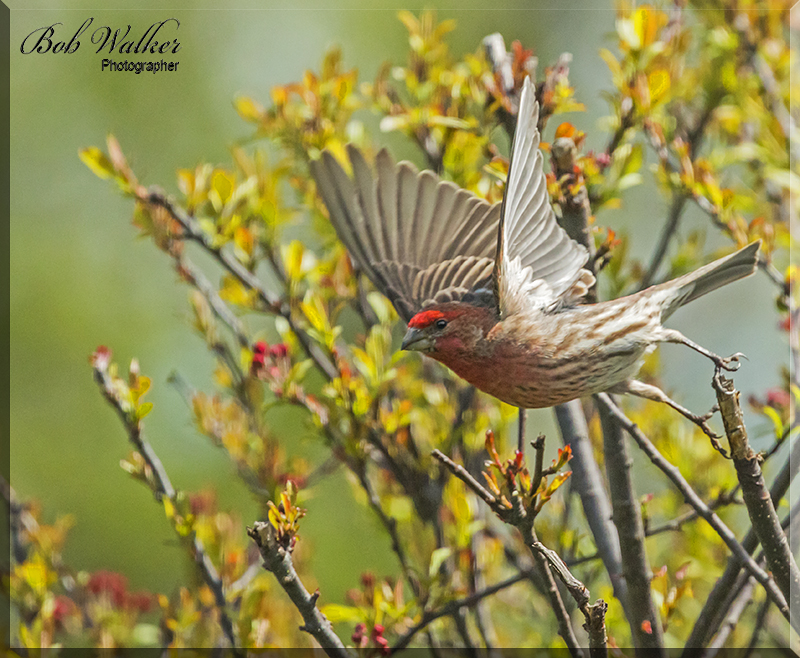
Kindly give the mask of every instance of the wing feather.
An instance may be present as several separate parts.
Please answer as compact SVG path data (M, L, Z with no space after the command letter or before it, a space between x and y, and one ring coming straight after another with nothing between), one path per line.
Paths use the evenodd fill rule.
M571 239L558 224L550 202L543 166L543 157L539 148L538 107L530 80L526 79L523 87L510 161L510 167L500 221L498 254L494 273L499 315L503 318L533 308L547 310L555 308L566 299L571 300L578 288L584 293L591 273L582 268L589 257L586 249Z
M411 163L403 162L396 165L386 150L379 151L371 168L358 148L348 145L347 152L353 172L351 177L330 152L324 151L319 159L311 162L311 171L336 231L355 263L392 302L400 315L407 320L427 304L443 301L456 301L467 295L472 299L495 306L490 290L497 246L500 204L491 204L428 171L419 172Z

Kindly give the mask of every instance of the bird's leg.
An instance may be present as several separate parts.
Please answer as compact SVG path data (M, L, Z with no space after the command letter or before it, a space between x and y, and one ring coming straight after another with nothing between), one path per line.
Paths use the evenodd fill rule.
M710 439L712 444L721 454L727 455L718 440L719 436L712 431L707 422L718 409L718 405L714 405L710 411L702 416L693 413L673 400L658 387L635 380L628 380L610 389L610 392L619 393L629 393L650 400L666 404L698 426Z
M739 369L740 363L740 359L747 358L744 354L739 352L727 357L721 357L697 344L684 336L678 331L670 329L663 329L662 340L673 343L682 344L687 346L712 360L718 368L733 372Z

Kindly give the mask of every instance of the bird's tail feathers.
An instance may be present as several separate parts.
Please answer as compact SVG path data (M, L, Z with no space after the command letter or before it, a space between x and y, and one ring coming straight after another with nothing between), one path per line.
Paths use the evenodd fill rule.
M680 307L722 286L748 276L755 272L761 240L757 240L734 253L719 259L692 272L661 285L675 289L677 293L665 307L662 313L663 320Z

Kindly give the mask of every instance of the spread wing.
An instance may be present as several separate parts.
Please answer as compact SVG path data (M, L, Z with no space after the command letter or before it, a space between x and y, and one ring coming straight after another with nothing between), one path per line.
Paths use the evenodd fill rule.
M543 156L539 148L540 136L537 125L539 108L529 78L525 78L510 159L510 166L503 203L495 276L495 289L501 319L530 308L553 309L561 303L576 300L583 296L594 281L593 275L582 267L589 257L586 249L572 239L558 224L550 202L543 166Z
M385 149L377 154L374 169L369 166L358 149L349 144L347 150L353 173L351 178L331 154L325 150L320 159L311 162L311 171L336 231L355 263L391 301L400 315L407 321L426 304L458 300L476 294L492 302L492 280L497 244L500 204L491 204L428 171L420 172L409 162L395 163Z

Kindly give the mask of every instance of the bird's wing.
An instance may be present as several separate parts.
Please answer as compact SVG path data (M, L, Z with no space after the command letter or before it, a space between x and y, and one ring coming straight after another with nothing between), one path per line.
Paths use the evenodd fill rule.
M386 150L381 150L376 157L374 169L369 166L358 149L349 144L347 149L353 173L350 177L330 152L324 151L320 159L311 162L311 171L336 231L355 263L392 302L400 315L407 321L426 304L464 299L468 295L477 295L492 304L492 274L496 252L500 204L491 204L428 171L420 172L409 162L395 163Z
M539 109L529 78L526 78L522 91L501 216L494 286L501 318L532 308L550 309L564 301L580 298L595 281L591 273L583 268L588 258L587 250L572 239L558 224L550 202L543 166L543 156L539 147L540 135L537 125Z

